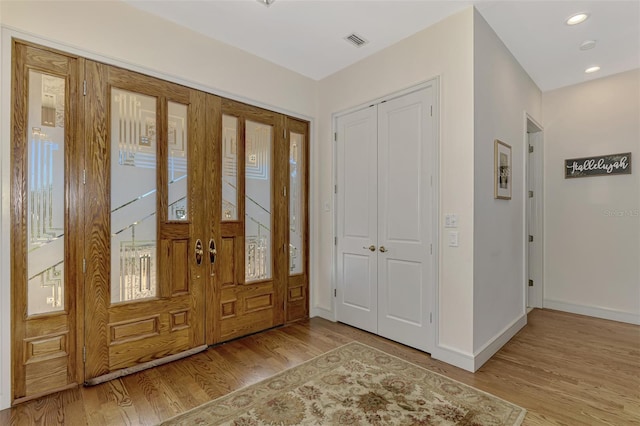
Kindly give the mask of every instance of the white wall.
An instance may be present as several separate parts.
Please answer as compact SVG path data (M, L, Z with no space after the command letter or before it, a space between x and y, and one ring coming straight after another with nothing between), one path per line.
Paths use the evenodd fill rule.
M544 93L542 99L545 142L545 267L544 306L588 315L640 324L640 166L640 69L623 73ZM619 153L632 152L632 175L564 179L564 159Z
M318 139L314 150L316 170L313 192L317 198L316 204L323 207L316 222L315 234L311 236L312 248L317 254L314 294L315 312L329 316L333 316L332 264L333 233L327 231L333 228L333 161L332 114L434 78L440 76L440 228L443 227L442 213L457 213L459 218L460 246L455 248L440 244L439 259L439 305L438 330L439 338L434 356L441 357L461 357L463 362L469 361L472 353L473 263L473 181L474 177L473 150L473 9L469 8L436 24L321 81L319 87Z
M0 410L10 405L10 307L9 218L10 90L11 37L17 37L104 62L125 67L196 88L312 120L317 114L317 82L228 45L203 37L192 31L144 13L121 2L36 1L1 1L0 6L0 21L2 25L0 82L2 90L0 109L1 130L0 165L2 207L0 221L1 238L0 255ZM311 186L314 184L316 165L312 164ZM313 227L315 212L311 204L311 221Z
M520 328L526 323L524 271L525 267L525 255L524 184L525 174L524 111L539 121L542 93L480 14L476 10L474 22L474 172L474 280L473 297L474 351L481 359L486 360ZM494 139L498 139L512 146L512 199L508 200L494 199Z

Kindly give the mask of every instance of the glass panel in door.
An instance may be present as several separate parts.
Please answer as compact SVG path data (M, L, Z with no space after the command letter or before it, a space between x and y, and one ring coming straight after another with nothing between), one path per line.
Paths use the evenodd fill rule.
M272 206L272 168L271 164L272 138L272 126L246 120L245 131L245 282L267 280L272 278L272 255L271 251L272 241L272 220L271 216Z
M28 214L27 237L28 315L48 313L64 310L64 279L65 231L64 227L65 201L65 145L65 79L30 70L29 74L28 115L28 170L26 178Z
M303 201L305 183L304 179L305 173L304 155L306 148L304 145L304 135L296 132L290 132L289 163L289 190L290 194L289 201L289 274L291 275L303 273L305 261L304 257L305 251L303 246L304 242L305 227L304 212L304 199Z
M115 303L156 297L157 264L156 169L157 142L156 135L157 103L156 98L115 88L111 89L111 265L111 302Z
M222 221L233 221L238 220L238 118L223 114L222 119Z
M187 170L189 169L188 158L187 115L187 106L185 105L173 102L168 102L168 133L167 137L168 153L168 203L169 209L167 217L169 221L188 221L188 187Z

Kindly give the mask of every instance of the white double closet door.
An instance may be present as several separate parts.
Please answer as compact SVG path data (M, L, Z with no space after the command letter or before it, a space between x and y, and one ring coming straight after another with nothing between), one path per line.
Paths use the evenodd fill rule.
M337 320L427 352L431 352L433 329L431 318L435 267L433 262L435 206L433 180L435 144L437 140L433 114L435 95L434 85L419 90L337 118L337 275L336 290Z

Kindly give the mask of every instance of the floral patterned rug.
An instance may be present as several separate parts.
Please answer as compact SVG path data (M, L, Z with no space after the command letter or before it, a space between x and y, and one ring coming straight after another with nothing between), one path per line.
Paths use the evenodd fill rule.
M494 396L354 341L265 380L204 404L166 421L163 425L358 425L503 425L521 425L527 410Z

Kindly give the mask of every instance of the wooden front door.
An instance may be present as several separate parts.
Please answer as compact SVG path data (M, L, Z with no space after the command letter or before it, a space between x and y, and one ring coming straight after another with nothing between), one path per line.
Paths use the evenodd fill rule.
M221 189L221 203L214 207L213 221L214 233L221 235L217 251L219 262L216 272L211 295L212 306L208 315L208 343L213 344L276 326L284 323L284 300L287 254L285 248L285 238L287 210L285 189L287 149L283 142L284 117L276 113L229 100L223 99L220 106L222 118L215 126L214 133L220 135L220 142L216 149L221 178L217 183ZM219 102L212 98L211 103Z
M206 184L203 172L207 153L203 133L205 97L202 93L188 88L99 63L87 61L85 114L87 150L85 198L86 271L85 276L86 327L85 334L86 353L85 378L89 383L106 374L197 348L204 348L205 340L204 323L205 295L208 267L207 245L210 236L205 220L206 201L201 195Z
M15 42L13 78L12 227L13 390L15 403L84 382L92 384L203 349L210 345L308 317L309 269L308 181L309 123L279 114L108 65Z

